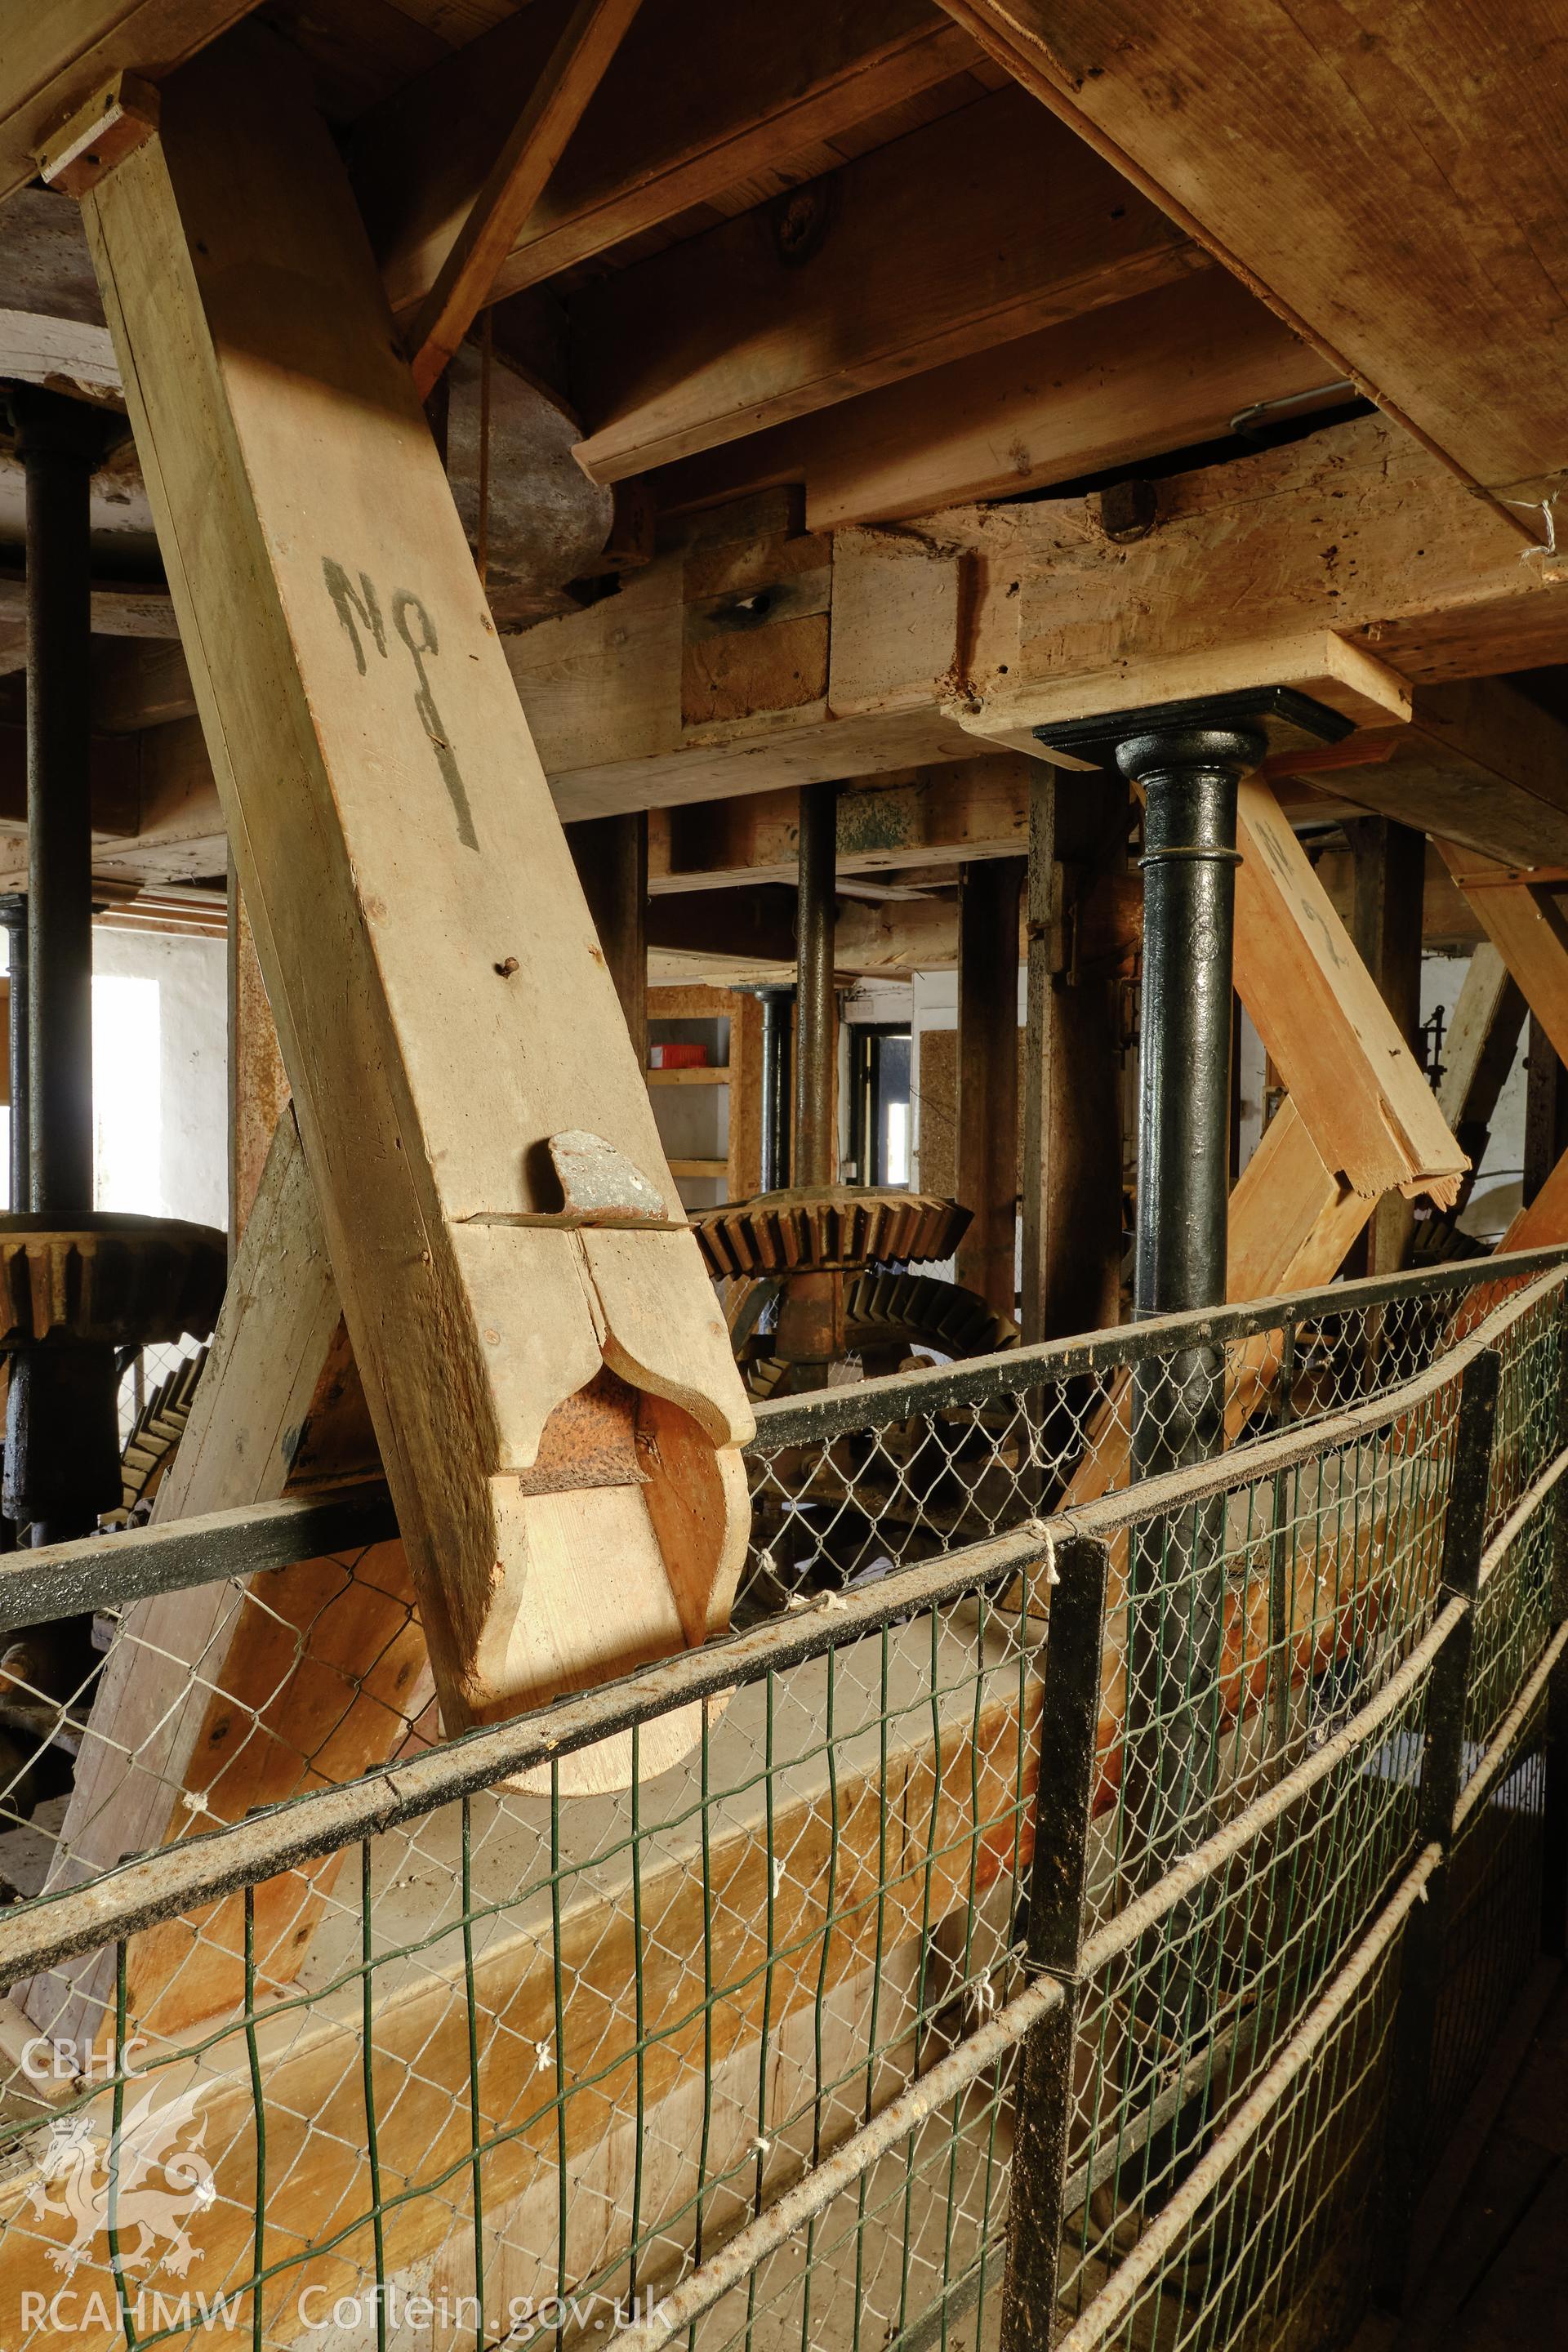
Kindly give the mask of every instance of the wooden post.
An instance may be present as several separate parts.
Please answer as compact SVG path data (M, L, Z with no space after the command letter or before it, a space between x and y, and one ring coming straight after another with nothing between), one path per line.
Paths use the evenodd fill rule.
M1568 1081L1564 1075L1564 1066L1542 1022L1532 1010L1529 1019L1526 1063L1526 1090L1522 1206L1531 1208L1568 1147Z
M762 1190L763 1074L762 1066L763 1008L757 994L738 990L731 994L730 1013L727 1159L727 1195L731 1202L751 1198Z
M234 852L279 1032L339 1294L399 1517L447 1730L507 1715L703 1638L725 1623L749 1521L740 1446L752 1424L710 1290L659 1145L647 1090L335 145L289 51L248 26L166 82L160 130L85 196L85 217Z
M1119 1320L1121 1259L1121 1150L1117 1016L1117 950L1104 952L1103 935L1116 936L1111 900L1125 866L1127 791L1106 777L1079 780L1040 762L1031 779L1027 908L1027 1003L1022 1150L1022 1328L1026 1343L1112 1326Z
M1510 1075L1526 1016L1525 1002L1497 947L1485 939L1474 948L1446 1035L1443 1053L1444 1074L1438 1091L1438 1107L1471 1162L1452 1213L1457 1217L1463 1210L1488 1148L1491 1122L1501 1090Z
M1018 918L1026 860L1005 857L968 864L961 871L958 993L957 1186L959 1200L973 1212L973 1220L955 1255L957 1279L1009 1318L1015 1313L1018 1137Z
M48 1885L70 1885L132 1853L188 1834L193 1811L221 1822L313 1784L369 1769L402 1744L430 1696L429 1672L401 1542L390 1540L352 1558L307 1559L255 1580L157 1595L130 1606L96 1694ZM283 1105L189 1422L156 1499L155 1517L166 1521L375 1476L379 1463L291 1107ZM234 1898L204 1916L200 1937L183 1920L133 1939L127 1955L128 2014L171 2032L238 1999L243 1982L243 1921ZM268 1881L256 1894L256 1953L268 1982L287 1982L302 1967L332 1865ZM26 2007L40 2027L62 2037L91 2040L114 1984L111 1956L89 1953L29 1989Z
M1353 868L1352 941L1394 1020L1402 1039L1419 1056L1422 919L1426 854L1425 835L1380 815L1347 824ZM1376 1276L1400 1271L1407 1255L1414 1223L1411 1203L1395 1193L1379 1202L1365 1236L1365 1274Z
M567 838L603 953L615 985L639 1066L646 1067L647 1059L647 812L635 811L575 824L567 829Z

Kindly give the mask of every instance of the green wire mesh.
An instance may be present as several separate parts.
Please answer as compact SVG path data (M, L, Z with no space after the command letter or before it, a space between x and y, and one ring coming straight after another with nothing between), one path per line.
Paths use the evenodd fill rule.
M627 1685L634 1782L619 1796L563 1799L551 1765L489 1785L117 1939L112 1874L99 1881L103 1944L13 1982L8 2090L0 2113L0 2343L157 2346L233 2333L254 2346L567 2347L650 2324L682 2283L712 2282L687 2341L753 2352L915 2352L1001 2343L1017 2066L992 2057L752 2263L724 2271L731 2241L978 2035L1026 1986L1029 1860L1053 1792L1035 1788L1056 1526L1078 1457L1048 1468L1037 1439L1049 1419L1032 1389L967 1407L960 1431L1016 1432L994 1526L1046 1515L1031 1566L973 1575L956 1599L916 1605L898 1572L994 1523L880 1511L873 1477L852 1507L881 1543L886 1604L800 1664L755 1663L703 1712L689 1761L645 1777L635 1748L661 1706ZM1542 1710L1517 1704L1561 1618L1555 1576L1563 1290L1538 1283L1510 1308L1504 1290L1358 1311L1353 1345L1322 1314L1299 1330L1218 1463L1194 1471L1184 1499L1123 1488L1075 1513L1109 1547L1083 1974L1075 1984L1056 2330L1067 2343L1189 2347L1299 2342L1363 2294L1384 2141L1405 1929L1386 1926L1423 1863L1419 1804L1436 1664L1452 1622L1440 1591L1465 1330L1498 1307L1499 1406L1464 1725L1464 1775L1480 1789L1448 1864L1431 2113L1451 2126L1535 1949L1543 1845ZM841 1603L831 1588L810 1602L827 1629Z

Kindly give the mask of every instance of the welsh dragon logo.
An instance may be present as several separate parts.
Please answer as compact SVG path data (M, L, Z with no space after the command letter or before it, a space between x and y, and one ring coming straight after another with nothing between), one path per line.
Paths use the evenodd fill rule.
M201 2152L205 2137L205 2118L195 2116L199 2091L195 2087L158 2106L150 2089L123 2116L118 2133L107 2138L95 2132L92 2118L84 2115L54 2121L28 2200L37 2217L62 2217L76 2225L73 2240L47 2250L55 2269L69 2273L91 2252L94 2240L108 2232L111 2164L118 2176L115 2221L121 2242L118 2267L149 2263L163 2246L162 2263L173 2275L183 2278L197 2254L185 2223L216 2200L212 2168ZM127 2249L126 2236L139 2231L138 2243ZM195 2125L195 2135L181 2145L182 2136Z

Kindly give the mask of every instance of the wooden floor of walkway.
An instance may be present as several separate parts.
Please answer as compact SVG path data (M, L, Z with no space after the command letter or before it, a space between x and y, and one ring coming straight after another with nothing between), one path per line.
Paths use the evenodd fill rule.
M1424 2274L1403 2319L1370 2318L1357 2334L1351 2352L1568 2352L1568 1978L1558 1972L1536 2004L1533 2031L1500 2057L1507 2075L1493 2082L1489 2128L1470 2127L1469 2142L1455 2151L1458 2166L1468 2166L1456 2202L1450 2176L1447 2217L1438 2226Z

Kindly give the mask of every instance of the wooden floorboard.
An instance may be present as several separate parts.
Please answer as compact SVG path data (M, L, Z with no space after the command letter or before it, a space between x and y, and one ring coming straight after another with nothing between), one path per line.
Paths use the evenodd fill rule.
M1568 1980L1560 1976L1452 2210L1436 2256L1403 2321L1370 2320L1356 2337L1351 2352L1520 2352L1520 2347L1568 2346Z

